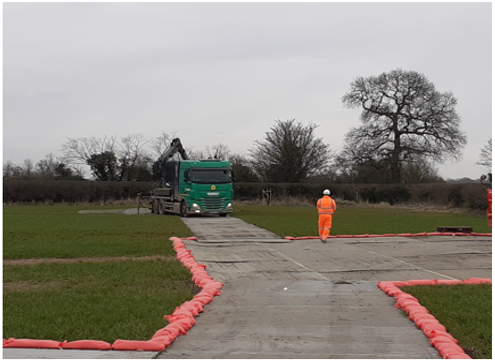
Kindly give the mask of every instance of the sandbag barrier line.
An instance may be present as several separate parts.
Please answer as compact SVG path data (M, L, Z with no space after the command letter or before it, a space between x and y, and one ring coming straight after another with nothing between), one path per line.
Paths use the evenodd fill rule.
M492 279L471 278L466 280L412 280L404 282L400 281L382 281L376 285L389 296L394 297L396 301L395 307L399 308L409 314L408 318L413 321L418 328L423 331L428 338L431 345L436 348L440 356L444 359L471 359L458 344L458 342L434 316L430 314L426 308L420 305L417 299L408 293L402 291L399 287L423 285L438 285L445 284L449 285L464 284L474 284L487 283L492 284Z
M451 232L423 232L421 233L407 233L393 234L371 235L367 234L357 235L331 235L327 236L327 239L342 238L366 238L389 237L408 237L431 236L487 236L492 237L492 233L473 233ZM285 239L290 240L320 239L320 237L310 236L300 237L296 237L286 236Z
M118 339L111 344L105 341L85 340L81 340L69 342L65 341L62 342L51 340L17 339L12 338L8 339L3 339L3 348L30 348L53 349L65 349L119 351L145 351L160 352L166 349L175 339L181 335L186 335L188 330L196 324L195 317L202 313L204 306L212 301L214 297L221 294L221 289L224 284L216 281L205 272L206 265L198 264L191 254L191 251L186 249L183 240L198 240L194 237L186 238L171 237L170 239L173 243L173 247L177 254L178 260L191 271L193 282L202 289L199 293L194 296L192 300L188 301L177 307L171 315L165 315L163 318L168 320L169 324L156 332L151 339L147 341L127 340Z

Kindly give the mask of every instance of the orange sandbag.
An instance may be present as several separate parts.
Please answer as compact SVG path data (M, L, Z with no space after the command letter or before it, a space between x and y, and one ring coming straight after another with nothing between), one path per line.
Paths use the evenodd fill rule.
M212 296L208 294L204 294L199 296L197 295L193 297L193 300L197 301L203 305L203 306L209 303L213 300L213 296Z
M163 343L152 341L143 341L123 340L117 339L112 345L112 350L125 351L162 351L165 349L165 345Z
M220 288L211 282L204 284L202 291L201 290L200 294L208 294L214 297L214 296L218 296L222 294Z
M460 354L461 353L453 353L451 354L447 354L442 358L447 359L472 359L471 357L464 353Z
M167 337L171 338L171 334L170 330L167 330L164 328L157 330L153 336L152 339L154 338L163 337Z
M173 323L177 321L180 321L184 319L190 319L194 320L192 313L187 313L189 314L183 313L175 313L175 311L173 315L165 315L164 318L165 319L169 322L169 324Z
M13 339L9 342L3 345L4 348L38 348L55 349L59 349L61 346L61 342L58 341L48 340L22 339Z
M418 302L418 304L409 306L404 309L403 307L403 310L407 312L409 316L409 319L412 319L413 317L417 319L420 317L424 317L422 316L429 314L428 310L425 307L421 306Z
M219 295L219 293L222 293L213 285L207 285L207 287L203 288L200 292L193 297L193 299L200 298L201 298L204 296L212 297Z
M412 300L416 302L418 302L418 300L413 296L407 293L403 292L399 293L401 294L397 294L396 293L395 298L398 303L399 301Z
M174 340L172 339L170 335L169 336L153 337L150 341L162 344L164 347L165 348L169 346Z
M435 279L434 282L435 284L442 285L453 285L458 284L462 281L456 280L441 280Z
M170 330L172 335L176 334L177 332L177 335L185 335L187 334L187 330L185 329L184 325L177 321L175 322L173 322L166 326L165 329Z
M472 284L476 284L487 283L492 284L492 280L490 279L475 278L471 278L467 280L465 280L466 282L464 283Z
M112 347L111 344L104 341L86 340L79 340L70 342L65 341L60 345L64 349L78 349L99 350L111 350Z
M445 327L442 325L437 321L433 322L425 320L419 322L421 322L422 323L417 323L417 326L429 337L434 331L437 332L447 332Z
M453 355L456 355L456 358L461 355L465 355L467 356L462 348L454 343L450 343L446 342L448 343L437 343L437 344L433 346L437 349L439 354L444 358L453 358Z
M427 337L433 338L442 337L447 339L455 343L456 344L458 344L458 342L451 334L446 331L434 330L432 330L429 334L429 336Z
M186 331L190 330L196 323L194 317L185 317L183 318L182 318L170 323L169 326L172 325L176 325L180 326L182 330L187 333Z
M185 317L194 317L193 311L185 308L180 308L180 306L174 310L173 315L164 315L164 317L162 317L170 322L168 323L171 323L178 319Z
M409 299L402 299L396 303L395 308L399 308L405 311L407 311L412 307L418 306L418 304L417 300Z
M434 280L410 280L406 282L411 286L422 285L433 285L435 284Z

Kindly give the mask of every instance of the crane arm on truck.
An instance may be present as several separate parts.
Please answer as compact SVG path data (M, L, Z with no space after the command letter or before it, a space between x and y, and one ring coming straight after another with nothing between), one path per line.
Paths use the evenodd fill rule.
M171 143L170 147L163 153L159 161L162 165L166 162L178 152L181 156L183 160L188 160L187 154L181 143L180 139L178 138L174 138Z
M171 143L169 148L163 153L158 161L158 164L161 170L161 177L160 182L162 188L165 184L165 165L175 154L179 153L183 160L188 160L187 154L179 138L174 138Z

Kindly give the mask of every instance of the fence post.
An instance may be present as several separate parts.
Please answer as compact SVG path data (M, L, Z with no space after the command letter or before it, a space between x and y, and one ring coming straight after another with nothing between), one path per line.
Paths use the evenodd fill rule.
M271 188L267 188L269 189L262 189L262 195L265 200L266 198L267 205L269 206L271 202Z

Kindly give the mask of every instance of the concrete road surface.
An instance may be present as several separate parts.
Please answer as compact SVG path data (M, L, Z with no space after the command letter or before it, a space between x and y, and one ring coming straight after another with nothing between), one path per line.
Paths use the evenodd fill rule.
M185 223L198 237L198 241L183 241L198 263L205 264L209 275L225 284L221 296L216 297L196 319L197 323L185 336L181 336L162 353L136 352L4 349L4 358L194 358L261 358L265 359L316 358L373 358L406 358L411 359L440 358L423 333L394 307L395 301L377 288L377 282L419 279L465 279L473 277L492 278L491 237L464 236L460 237L441 236L431 237L347 238L331 239L326 245L317 240L287 241L269 232L232 217L184 218Z
M206 264L208 273L217 280L225 283L222 294L213 301L197 319L197 325L185 336L179 338L157 358L261 358L265 359L284 358L375 358L440 358L423 333L398 310L394 308L395 301L377 288L377 282L419 279L459 279L475 277L491 278L491 237L405 237L346 239L333 239L324 244L317 240L288 241L234 218L187 218L185 223L198 237L198 241L184 241L198 263Z

